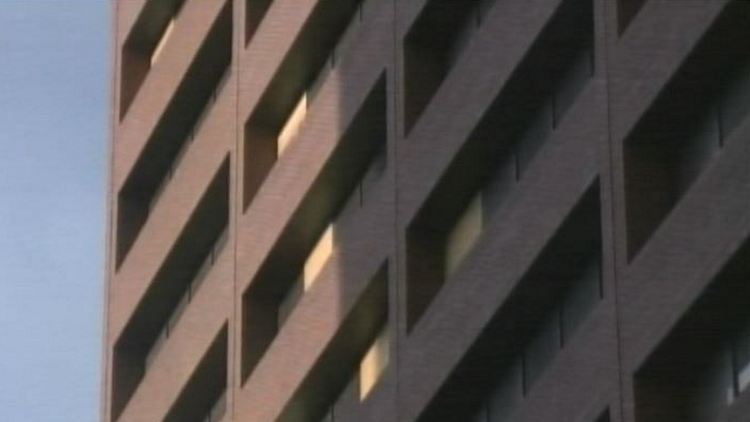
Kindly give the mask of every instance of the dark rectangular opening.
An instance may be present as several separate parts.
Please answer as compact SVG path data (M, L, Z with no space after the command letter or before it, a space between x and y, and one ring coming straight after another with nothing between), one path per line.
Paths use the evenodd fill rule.
M593 13L591 0L567 0L562 3L533 46L465 142L410 225L407 234L407 324L410 331L445 282L447 272L444 267L446 238L462 212L474 198L480 197L482 221L489 221L493 212L498 208L535 154L562 120L565 113L593 75Z
M356 15L360 0L342 0L337 2L323 1L317 3L267 88L262 95L259 102L244 125L244 152L243 205L246 210L280 155L277 141L288 120L293 117L299 104L306 110L309 99L302 101L312 89L318 75L329 62L337 42L350 22Z
M346 387L356 381L358 366L367 348L385 325L388 314L388 265L384 264L372 279L338 329L333 338L286 405L279 418L278 422L296 422L336 420L336 405L339 400L347 400L342 395L353 390Z
M124 117L131 103L147 75L151 67L152 56L159 45L166 32L171 30L170 26L183 6L185 0L149 0L144 6L133 26L122 48L120 80L121 78L120 95L120 120Z
M597 181L578 202L532 265L488 323L419 418L420 422L443 421L462 421L472 417L477 421L495 422L512 420L512 413L519 403L530 391L560 350L573 340L575 332L602 299L600 206Z
M636 16L646 2L648 0L617 0L617 18L619 35L622 35L625 31L631 22Z
M750 241L746 241L712 282L706 288L638 370L634 378L636 421L641 422L696 422L724 420L720 415L725 414L739 397L746 392L750 376L750 318L747 311L750 301L750 289L746 288L750 276Z
M213 179L177 240L132 315L115 345L113 355L112 396L112 420L117 419L140 383L151 361L174 327L182 311L199 287L206 273L225 244L229 215L229 158L227 158Z
M624 149L628 259L634 257L702 172L717 155L750 107L750 51L744 48L744 42L750 38L750 2L736 1L729 5L665 87L625 141Z
M182 391L164 419L164 422L219 422L226 412L228 340L227 325L224 325L201 360Z
M406 36L404 42L404 60L405 90L404 105L405 133L408 133L434 95L480 23L480 2L431 0L425 7Z
M248 44L257 30L271 5L273 0L246 0L245 5L245 43Z
M380 149L386 141L387 132L386 117L386 79L384 74L374 86L368 96L307 193L258 271L247 290L243 295L242 336L242 380L245 382L268 348L279 331L279 314L287 312L280 309L286 297L294 287L307 257L322 233L341 211L347 201L360 186L364 175Z
M161 193L175 171L184 152L191 142L208 110L228 75L232 52L232 3L228 1L212 26L207 36L139 156L119 193L118 200L116 255L116 268L119 268L136 239Z

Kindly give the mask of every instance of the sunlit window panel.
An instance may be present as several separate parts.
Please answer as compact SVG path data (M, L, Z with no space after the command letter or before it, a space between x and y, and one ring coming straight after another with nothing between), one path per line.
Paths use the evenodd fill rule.
M150 58L150 65L153 66L157 62L173 31L175 26L175 20L171 19L164 31Z
M326 229L321 236L312 250L305 263L303 271L303 281L304 291L306 291L310 288L332 253L334 245L333 238L333 225L331 224Z
M482 206L481 195L477 195L472 200L460 216L452 230L448 233L445 250L445 271L448 275L453 273L465 256L476 242L480 235L482 230Z
M280 157L293 139L298 135L302 123L305 119L307 111L307 94L304 93L284 124L277 138L277 157Z
M370 347L360 363L359 380L359 384L360 400L364 400L369 394L377 383L388 364L389 358L389 342L387 328L384 328Z

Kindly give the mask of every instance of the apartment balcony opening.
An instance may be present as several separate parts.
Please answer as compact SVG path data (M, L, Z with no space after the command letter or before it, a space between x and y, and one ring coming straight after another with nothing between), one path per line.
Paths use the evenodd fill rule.
M113 353L112 398L112 419L116 420L127 404L165 343L178 326L179 319L201 287L208 273L226 245L229 216L229 158L227 158L214 177L142 298L115 344Z
M145 145L118 194L115 260L115 266L119 269L136 240L161 195L180 165L181 159L199 130L202 122L225 83L229 74L232 52L232 3L228 1L218 16L185 75Z

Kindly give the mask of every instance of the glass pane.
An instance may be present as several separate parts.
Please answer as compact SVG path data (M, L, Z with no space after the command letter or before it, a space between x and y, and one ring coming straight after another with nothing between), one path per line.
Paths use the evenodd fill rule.
M551 100L546 99L526 127L525 131L521 136L518 143L518 173L521 177L537 152L551 135L553 128L553 108Z
M721 408L733 402L734 398L734 391L731 367L731 356L727 347L723 347L713 358L702 374L696 378L694 386L694 393L690 401L691 410L690 415L690 422L700 422L713 420L714 417Z
M737 380L737 384L739 392L745 391L750 383L750 324L747 324L738 335L734 343L734 351L735 375Z
M720 107L722 134L725 138L730 137L732 132L743 120L750 110L750 60L746 62L734 70L734 74L727 77L723 85L723 90L720 101Z
M600 297L600 274L599 261L598 259L591 262L579 277L570 287L564 299L562 312L563 340L566 344L572 336L577 327L583 322L599 301Z
M526 348L524 354L524 379L525 391L528 395L531 387L552 360L560 347L560 327L557 309L554 309L547 317L540 329Z
M523 395L522 373L520 360L516 359L505 371L501 373L495 386L491 391L488 400L488 422L497 422L510 421L510 417L516 404L522 399Z

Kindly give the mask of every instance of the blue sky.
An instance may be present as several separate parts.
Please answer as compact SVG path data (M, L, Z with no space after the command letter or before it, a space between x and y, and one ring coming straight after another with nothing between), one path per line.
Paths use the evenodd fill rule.
M109 0L0 0L0 421L44 422L65 421L85 422L98 420L101 352L107 137L108 133L110 4Z

